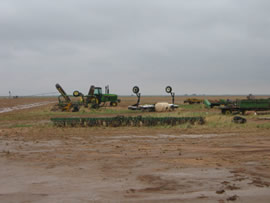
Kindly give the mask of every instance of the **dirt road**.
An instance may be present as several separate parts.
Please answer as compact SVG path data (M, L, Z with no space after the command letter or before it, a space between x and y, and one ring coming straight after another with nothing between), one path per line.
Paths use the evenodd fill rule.
M42 101L44 102L33 103L21 105L14 106L10 107L0 108L0 114L3 113L11 112L13 111L27 109L38 107L46 105L53 103L56 103L52 101Z
M203 134L184 132L180 129L170 129L142 128L138 129L130 128L117 129L99 128L94 129L84 128L61 129L52 127L47 129L26 128L0 129L0 202L88 202L92 201L105 202L210 202L269 202L270 198L270 137L267 131L259 133L254 132L244 133L239 132L218 134L214 133Z

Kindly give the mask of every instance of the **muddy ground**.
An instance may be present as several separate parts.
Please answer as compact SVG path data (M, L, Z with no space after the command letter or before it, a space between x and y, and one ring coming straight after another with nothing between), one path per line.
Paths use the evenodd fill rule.
M133 127L115 128L57 128L45 121L47 117L47 109L52 106L46 106L0 114L0 202L144 202L270 202L270 130L253 127L253 125L239 128L233 125L217 128L211 125L188 127L148 127L137 128ZM23 126L17 125L23 118L28 125ZM134 99L130 99L126 104L132 103ZM149 102L158 98L150 98ZM40 112L46 114L41 116Z

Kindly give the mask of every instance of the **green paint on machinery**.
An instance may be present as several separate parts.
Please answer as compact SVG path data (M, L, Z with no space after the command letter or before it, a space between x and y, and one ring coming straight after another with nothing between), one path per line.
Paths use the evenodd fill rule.
M220 107L222 114L240 113L245 114L246 111L265 111L270 110L270 98L266 99L250 99L236 100L234 103L225 105L225 106Z
M106 86L106 92L104 95L102 92L102 88L100 87L91 86L87 95L85 95L78 91L77 90L73 92L73 95L67 95L63 88L58 84L56 84L56 89L59 91L60 95L58 98L58 104L51 110L54 111L60 110L63 111L70 111L74 112L79 111L80 107L82 106L92 108L98 108L104 106L108 101L110 104L110 106L117 106L120 101L120 100L116 94L109 94L109 86Z
M98 102L99 105L103 105L107 102L111 103L110 104L110 106L116 106L121 102L119 98L118 100L118 95L114 94L109 94L109 86L106 86L105 89L105 94L102 93L102 88L100 87L95 87L94 90L94 96L97 98Z
M78 118L74 117L70 118L51 118L51 120L54 124L55 126L60 127L114 127L133 126L137 127L142 126L152 126L167 125L174 126L183 124L188 123L193 124L197 123L198 124L204 124L206 120L202 117L143 117L141 116L133 117L117 116L115 117L106 117L92 118L94 117L86 118Z
M206 108L212 108L216 106L219 106L231 104L235 101L230 100L226 100L222 99L218 100L212 100L204 99L204 100L203 102Z

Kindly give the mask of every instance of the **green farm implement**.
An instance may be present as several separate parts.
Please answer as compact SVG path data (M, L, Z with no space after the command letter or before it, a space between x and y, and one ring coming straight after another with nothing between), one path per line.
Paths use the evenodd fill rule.
M252 99L236 100L234 103L225 105L221 107L220 107L222 114L226 114L239 113L245 114L246 111L266 111L270 110L270 98L268 99Z
M221 99L219 100L211 100L205 99L203 102L206 108L213 108L213 107L225 105L232 104L234 103L234 101Z
M56 84L56 89L59 91L60 95L58 98L58 104L51 110L56 111L58 110L63 111L70 111L74 112L79 111L80 107L83 106L87 108L98 108L103 106L107 103L110 103L110 106L117 106L120 101L120 100L116 94L109 94L109 88L110 87L106 86L106 92L104 95L102 92L102 88L100 87L91 86L87 95L85 95L77 90L73 92L73 95L67 95L63 88L58 84Z

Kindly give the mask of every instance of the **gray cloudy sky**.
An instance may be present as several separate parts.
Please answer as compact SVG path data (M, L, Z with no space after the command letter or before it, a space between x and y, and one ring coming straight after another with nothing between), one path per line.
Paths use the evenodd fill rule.
M103 87L109 83L111 91L121 94L131 94L131 88L135 85L139 85L143 94L165 94L164 89L167 84L172 85L174 90L178 94L189 94L193 93L202 94L269 94L270 55L270 0L135 0L17 0L0 0L0 95L7 95L9 90L18 95L28 95L40 93L55 92L55 83L60 83L69 94L77 88L86 94L91 83Z

